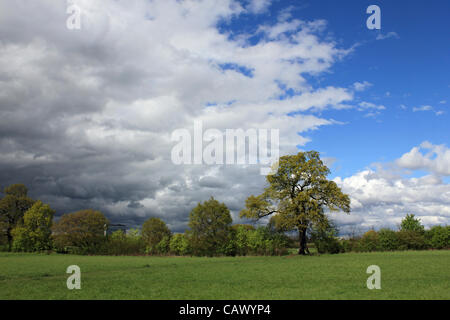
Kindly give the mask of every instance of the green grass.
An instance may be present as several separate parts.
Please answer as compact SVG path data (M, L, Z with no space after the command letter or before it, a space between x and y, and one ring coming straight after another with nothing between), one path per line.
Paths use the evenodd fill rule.
M124 256L120 257L0 253L0 299L450 299L450 251L423 251L371 253L353 253L302 257L296 256L274 257L221 257L217 258ZM77 264L81 269L81 290L67 290L66 281L69 275L65 273L67 266ZM373 264L381 267L381 290L369 290L366 286L367 277L366 268Z

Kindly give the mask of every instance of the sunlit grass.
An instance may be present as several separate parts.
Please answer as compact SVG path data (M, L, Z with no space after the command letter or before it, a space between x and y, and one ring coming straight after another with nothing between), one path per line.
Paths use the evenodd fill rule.
M301 257L297 256L271 257L220 257L216 258L125 256L120 257L104 256L89 256L30 254L16 254L0 253L0 299L450 299L450 251L437 251L355 253ZM365 282L369 276L366 272L367 266L374 264L381 267L381 290L368 290ZM68 266L75 264L81 268L81 290L67 290L66 281L69 275L65 273Z

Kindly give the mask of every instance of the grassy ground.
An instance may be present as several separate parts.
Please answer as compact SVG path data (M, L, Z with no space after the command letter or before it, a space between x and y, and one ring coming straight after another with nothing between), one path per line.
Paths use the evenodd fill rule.
M0 299L263 299L450 299L450 251L430 251L379 253L355 253L302 257L296 256L274 257L226 257L214 258L182 257L128 257L19 254L0 253ZM81 290L67 290L66 281L69 275L65 273L67 266L77 264L81 269ZM373 263L381 268L381 290L369 290L366 286L367 277L366 268Z

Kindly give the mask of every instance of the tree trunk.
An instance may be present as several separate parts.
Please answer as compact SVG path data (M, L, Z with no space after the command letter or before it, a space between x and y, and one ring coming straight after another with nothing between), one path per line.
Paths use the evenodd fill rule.
M299 249L298 254L303 255L309 254L309 251L307 247L306 230L307 232L306 228L302 227L303 228L299 228L299 245L300 245Z
M8 251L11 252L12 250L12 240L13 240L11 232L12 231L9 227L7 230L8 249Z
M307 251L309 253L306 242L306 228L299 228L298 233L298 235L300 247L298 250L298 254L305 255Z

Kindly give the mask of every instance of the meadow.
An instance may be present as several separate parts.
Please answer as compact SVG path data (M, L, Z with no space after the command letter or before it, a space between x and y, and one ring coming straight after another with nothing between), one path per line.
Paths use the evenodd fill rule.
M0 253L0 299L216 299L220 300L237 299L409 299L450 299L450 250L445 250L419 251L352 253L329 255L300 256L294 255L278 257L272 256L228 257L188 257L122 256L85 256L54 254L36 254ZM66 284L67 277L66 268L70 265L78 265L81 269L81 290L68 290ZM381 269L381 290L369 290L366 286L366 280L370 275L365 273L368 265L378 265Z

